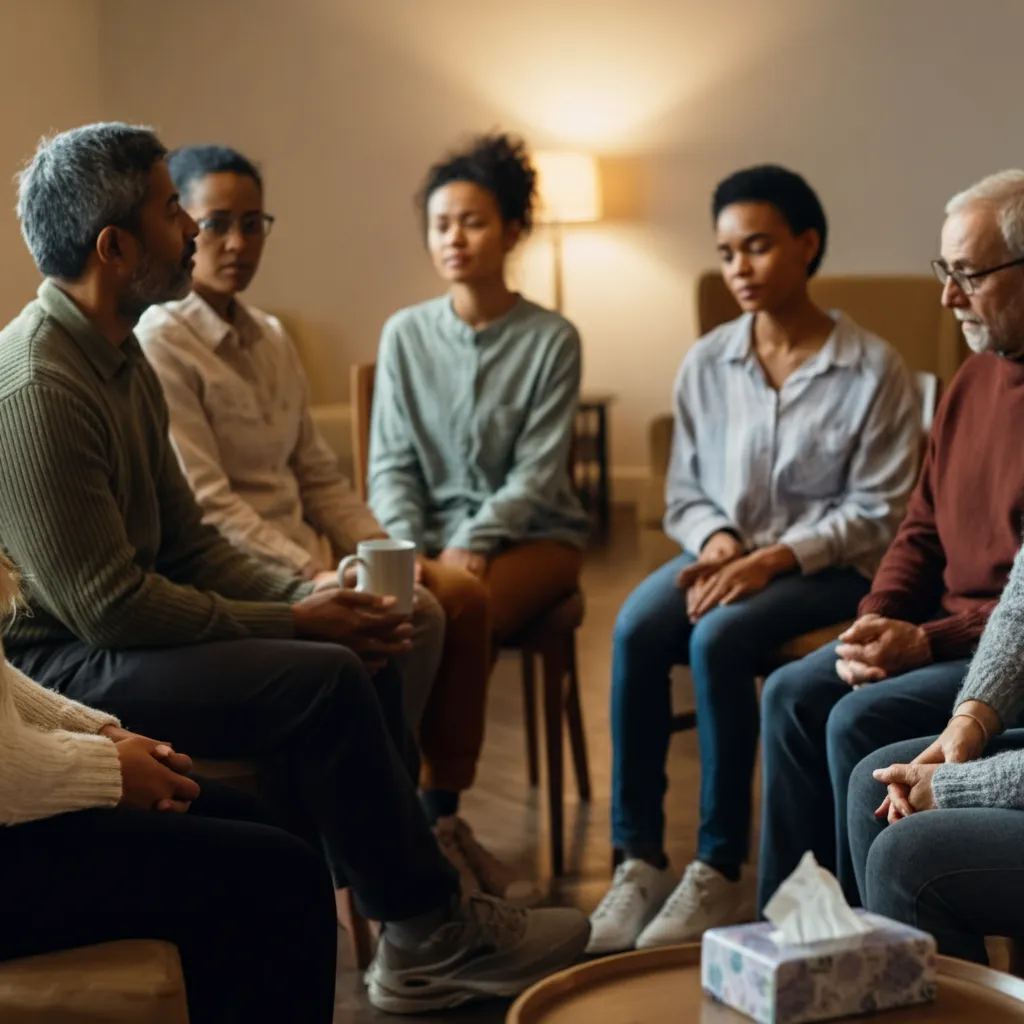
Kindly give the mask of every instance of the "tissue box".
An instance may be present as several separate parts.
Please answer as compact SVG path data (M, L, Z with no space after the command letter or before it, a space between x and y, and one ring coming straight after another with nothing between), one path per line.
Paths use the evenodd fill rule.
M935 998L936 944L931 935L877 915L856 911L870 922L872 931L852 937L800 945L787 945L774 941L775 925L765 922L709 930L703 935L701 964L702 986L708 994L764 1024L801 1024L926 1002Z

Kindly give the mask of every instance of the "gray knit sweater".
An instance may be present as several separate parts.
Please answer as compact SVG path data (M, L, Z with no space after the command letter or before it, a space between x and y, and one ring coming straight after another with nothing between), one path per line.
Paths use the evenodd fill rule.
M984 702L997 712L1004 727L1013 726L1024 709L1024 547L1018 553L999 603L989 619L956 701L956 706L969 699ZM933 776L933 793L938 807L998 807L1024 809L1024 749L1007 751L964 764L942 764Z

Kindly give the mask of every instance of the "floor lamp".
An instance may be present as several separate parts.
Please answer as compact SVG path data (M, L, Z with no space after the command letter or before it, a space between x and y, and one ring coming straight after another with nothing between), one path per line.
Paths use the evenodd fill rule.
M540 200L540 220L548 226L552 252L553 286L553 304L556 311L563 312L563 230L565 225L594 222L600 219L601 211L598 169L596 158L590 154L567 151L542 151L534 154L533 160L538 173L538 189Z

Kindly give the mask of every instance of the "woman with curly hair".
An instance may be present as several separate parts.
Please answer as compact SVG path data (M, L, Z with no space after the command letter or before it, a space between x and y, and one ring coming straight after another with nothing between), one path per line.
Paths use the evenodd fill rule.
M529 901L538 897L533 886L516 881L486 853L458 817L458 794L472 783L483 738L487 681L498 645L577 586L589 521L573 492L567 467L580 379L580 339L572 323L510 289L506 277L508 256L532 227L537 178L522 141L505 135L483 136L430 168L419 196L422 230L434 267L448 288L443 296L399 311L385 324L379 352L368 471L370 505L386 532L417 543L424 581L446 610L447 629L441 665L420 729L425 803L443 846L470 882L495 895Z

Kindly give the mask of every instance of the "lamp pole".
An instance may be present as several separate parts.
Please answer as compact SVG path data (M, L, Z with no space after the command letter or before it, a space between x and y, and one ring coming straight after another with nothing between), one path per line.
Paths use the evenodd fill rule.
M563 248L562 223L555 221L550 224L553 277L553 301L555 310L560 313L563 311Z

